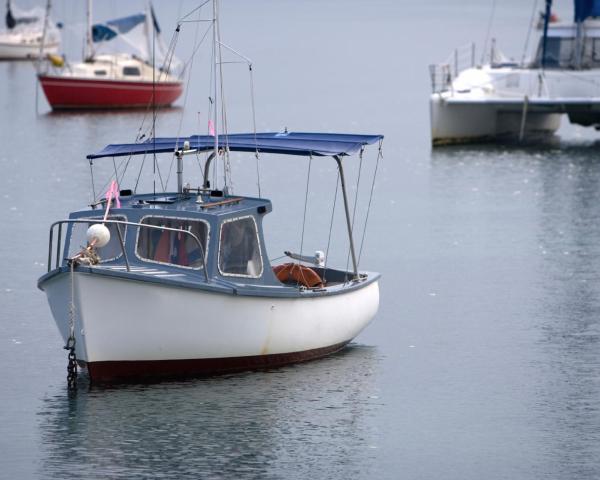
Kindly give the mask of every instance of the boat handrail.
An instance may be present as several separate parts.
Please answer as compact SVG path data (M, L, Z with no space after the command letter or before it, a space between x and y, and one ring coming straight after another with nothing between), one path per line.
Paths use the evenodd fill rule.
M140 228L148 228L166 231L181 233L188 235L196 242L201 251L202 267L204 271L206 282L209 283L209 278L206 266L206 256L204 248L199 238L193 233L183 229L147 224L143 223L108 219L103 221L96 218L89 217L83 218L60 220L51 224L49 234L48 267L48 272L51 272L52 262L52 253L54 249L54 233L55 227L58 227L58 241L56 245L56 252L55 267L59 269L62 245L62 229L64 224L73 224L84 223L88 224L92 221L105 224L116 224L119 236L121 249L127 266L127 271L130 271L129 264L121 231L118 225L132 226Z
M429 65L430 74L432 86L432 93L439 93L448 90L454 80L463 69L475 67L475 43L469 43L455 48L446 60L442 63Z

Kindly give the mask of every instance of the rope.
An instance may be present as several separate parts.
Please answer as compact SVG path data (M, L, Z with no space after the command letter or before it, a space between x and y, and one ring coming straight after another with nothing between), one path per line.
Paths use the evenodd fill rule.
M224 167L225 185L229 194L232 194L234 186L233 182L231 165L230 160L230 153L228 141L228 125L223 76L222 45L219 37L218 42L219 65L221 105L222 124L225 142L224 155L223 154ZM220 27L219 29L219 36L220 34Z
M206 0L206 1L199 5L185 15L179 19L178 23L181 23L190 16L197 11L201 9L204 5L208 4L211 0Z
M533 27L534 19L537 8L537 0L533 0L533 6L530 20L523 51L521 62L521 66L523 66L525 62L525 59L527 54L530 37Z
M382 142L380 139L378 154L374 171L367 210L364 225L361 241L357 263L358 266L360 263L364 242L366 234L368 220L373 197L375 183L379 165L381 159L383 159L382 146Z
M134 193L138 192L137 191L138 186L145 162L146 158L146 154L144 154L142 159L142 163L138 174L134 189Z
M308 168L306 188L305 197L304 209L303 218L301 238L300 251L300 255L304 254L303 253L303 247L305 228L305 224L307 208L308 197L310 178L311 169L312 161L312 153L309 158L309 163Z
M70 268L71 278L71 300L69 306L69 336L68 340L73 340L73 345L75 340L74 337L75 308L74 297L75 293L74 280L74 268L75 262L71 262Z
M257 136L256 123L255 104L254 87L253 76L253 71L252 64L249 64L250 85L251 91L251 103L253 122L253 131L254 135L255 145L257 145ZM259 152L257 147L255 152L256 166L257 179L258 195L259 199L261 196L261 183L260 179L259 158Z
M491 29L495 12L496 2L496 0L492 0L492 8L489 19L487 29L485 40L483 48L481 58L481 62L479 63L483 64L484 62L485 57L485 53L487 49L487 46ZM489 63L493 63L493 58L491 58Z
M339 184L340 177L340 173L338 168L336 181L336 185L333 204L331 217L328 238L326 252L324 268L323 275L323 282L325 285L326 281L327 264L329 257L329 253L333 227L334 217L337 200Z
M115 158L113 155L112 160L115 175L115 179L117 182L118 184L119 177L115 160Z
M182 110L180 116L176 139L176 150L179 145L179 141L183 122L184 112L186 108L189 90L190 90L189 86L191 78L195 55L199 47L202 43L211 27L207 29L199 44L198 43L198 37L200 24L197 22L194 34L194 48L189 63L190 66L188 72L185 90ZM165 185L168 186L174 163L176 157L173 153ZM198 8L198 16L200 17L202 9Z
M359 157L360 161L359 162L359 168L356 186L356 190L355 194L353 212L351 226L351 232L354 232L354 226L356 213L358 202L358 198L360 182L363 162L364 147L360 149ZM350 246L349 244L346 266L346 273L349 267L350 251Z

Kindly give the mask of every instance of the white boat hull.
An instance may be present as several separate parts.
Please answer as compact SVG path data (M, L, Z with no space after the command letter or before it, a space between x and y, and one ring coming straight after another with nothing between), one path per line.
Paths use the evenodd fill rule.
M483 103L451 103L438 94L433 94L430 99L431 117L431 138L434 145L465 143L491 140L501 137L524 137L552 135L560 128L561 113L526 112L524 125L523 123L523 107L509 111L501 106Z
M0 43L0 59L7 60L16 60L20 59L25 60L38 58L40 51L40 45L24 45L4 43ZM50 45L44 48L44 54L48 54L50 53L54 54L58 52L58 44L54 46Z
M378 308L379 294L377 282L339 294L315 297L299 298L228 295L195 289L169 286L76 272L74 286L76 355L79 361L86 363L92 380L101 382L125 379L130 376L171 376L214 373L277 365L318 357L340 348L354 338L373 318ZM71 295L71 275L66 272L49 279L43 285L55 320L65 342L69 334L69 306Z

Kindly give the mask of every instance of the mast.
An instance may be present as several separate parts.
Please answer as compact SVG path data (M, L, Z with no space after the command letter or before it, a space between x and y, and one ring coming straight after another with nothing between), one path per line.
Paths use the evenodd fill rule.
M545 68L546 60L547 43L548 27L551 11L552 0L546 0L546 6L544 20L543 40L542 47L542 52L541 65L542 69Z
M86 41L86 45L85 60L92 59L94 55L93 49L92 26L92 0L87 0L87 7L86 18L87 22Z
M219 136L218 127L218 93L217 70L218 66L217 43L219 41L218 22L218 0L213 0L213 44L214 66L214 97L213 101L214 111L213 120L214 138L214 154L216 159L218 160L218 140Z
M41 67L43 56L48 24L51 7L51 0L47 0L44 18L43 28L41 40L40 44L40 48L36 65L37 73L41 73Z

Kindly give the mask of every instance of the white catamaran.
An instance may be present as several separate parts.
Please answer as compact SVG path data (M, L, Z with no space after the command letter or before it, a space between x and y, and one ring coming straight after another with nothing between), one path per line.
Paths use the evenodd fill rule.
M551 0L546 0L546 8L543 18L543 30L534 59L520 63L508 62L493 45L490 63L475 65L474 44L468 52L456 50L448 62L430 66L433 91L430 97L431 138L433 145L499 140L504 138L534 139L538 136L552 134L559 128L562 114L566 114L572 124L600 127L600 18L600 0L575 0L575 14L573 23L551 22ZM459 64L467 55L471 66L461 71Z

